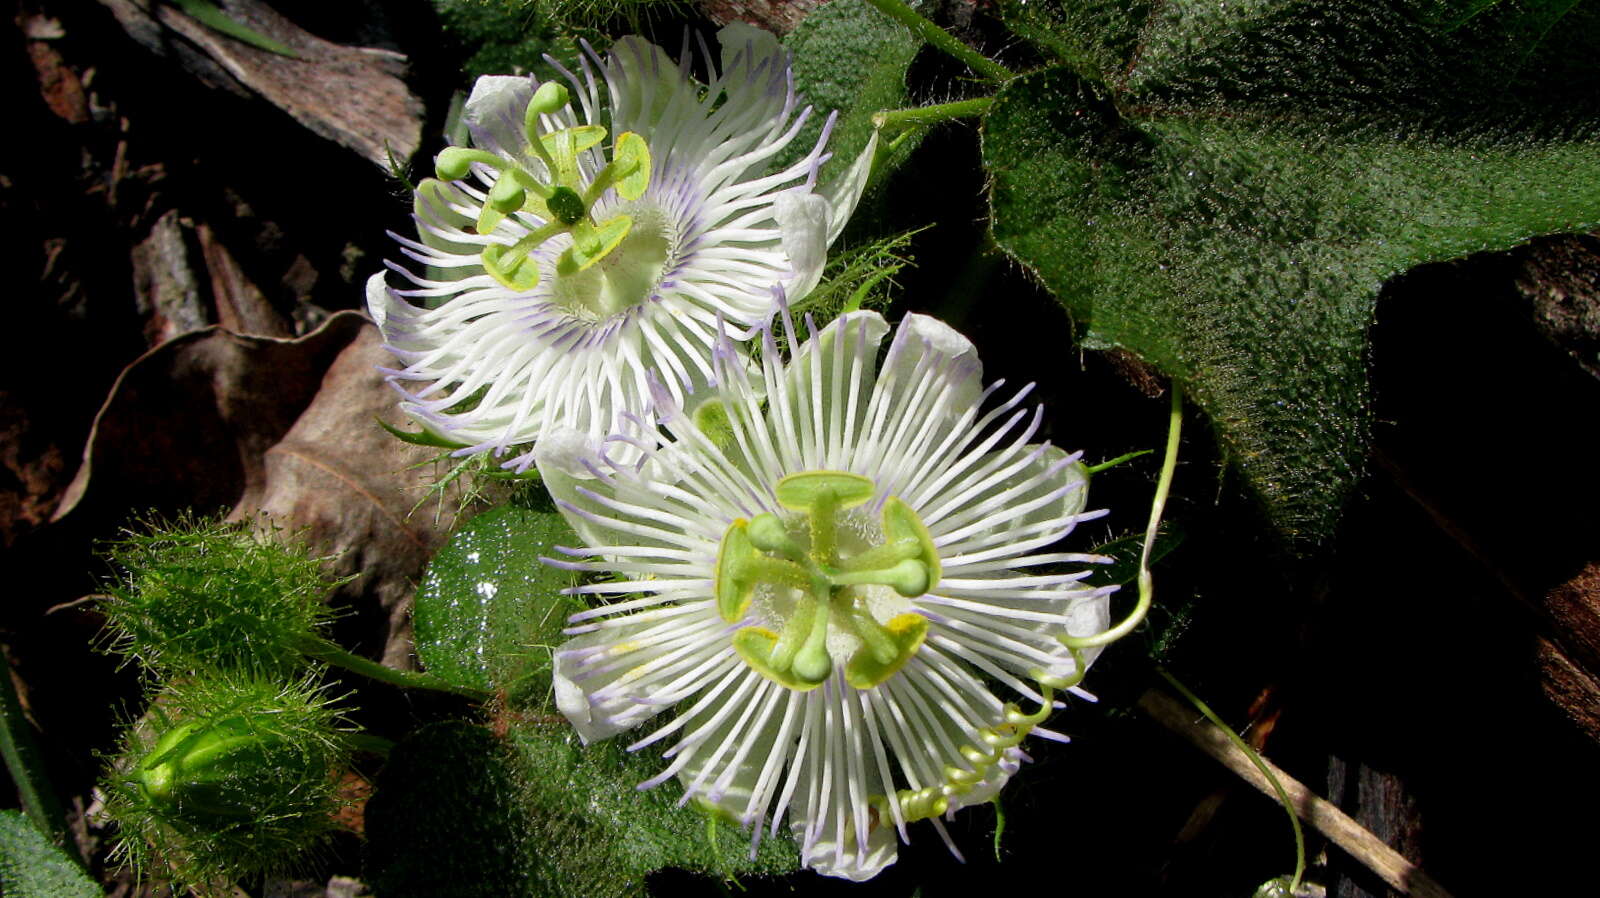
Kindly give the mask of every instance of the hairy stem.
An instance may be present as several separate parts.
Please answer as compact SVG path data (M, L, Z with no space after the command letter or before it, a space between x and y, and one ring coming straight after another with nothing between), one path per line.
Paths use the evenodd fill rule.
M985 78L996 81L1008 80L1014 76L1012 72L962 43L948 32L913 10L901 0L866 0L869 4L890 18L903 25L931 45L963 62Z
M38 829L59 844L68 848L68 855L82 865L67 835L63 811L45 772L40 752L13 684L9 658L0 650L3 667L0 671L0 754L16 788L25 813Z
M881 111L873 116L873 125L886 130L896 130L908 128L929 126L961 118L975 117L986 112L993 102L992 96L933 105Z
M447 683L429 674L392 669L346 650L325 639L308 635L292 637L293 647L308 657L351 671L374 680L405 688L415 688L446 692L481 701L490 697L484 692Z

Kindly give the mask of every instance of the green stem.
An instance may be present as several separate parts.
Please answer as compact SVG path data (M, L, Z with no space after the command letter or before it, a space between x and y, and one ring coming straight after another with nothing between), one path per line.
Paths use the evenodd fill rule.
M1289 889L1290 894L1297 894L1306 867L1306 858L1304 836L1298 817L1281 782L1260 756L1236 733L1223 722L1207 705L1166 670L1158 667L1157 672L1210 722L1214 725L1241 751L1245 754L1271 785L1279 801L1289 818L1295 843L1296 859L1294 872Z
M935 125L946 121L983 115L994 102L992 96L933 105L881 111L873 116L874 125L883 129L896 129Z
M1068 647L1082 649L1110 644L1128 634L1142 622L1152 603L1153 597L1153 582L1149 567L1150 558L1157 536L1157 532L1175 473L1181 434L1183 402L1180 387L1175 383L1171 385L1171 400L1169 416L1169 429L1161 471L1152 505L1139 565L1138 580L1138 601L1132 613L1116 626L1101 633L1085 637L1061 636L1057 638Z
M10 659L0 652L0 724L0 754L15 786L25 812L39 830L60 845L68 847L68 855L82 865L68 838L63 810L46 776L41 754L13 684Z
M1014 73L963 44L948 32L913 10L900 0L866 0L869 4L885 15L905 26L928 43L965 63L976 72L990 80L1003 81L1013 77Z
M1151 454L1153 450L1146 449L1125 454L1098 464L1085 467L1085 473L1091 475L1096 474L1145 455Z
M467 687L456 686L425 673L396 670L350 652L325 639L308 635L292 637L292 647L310 658L351 671L374 680L405 688L415 688L446 692L481 701L490 697L487 693Z

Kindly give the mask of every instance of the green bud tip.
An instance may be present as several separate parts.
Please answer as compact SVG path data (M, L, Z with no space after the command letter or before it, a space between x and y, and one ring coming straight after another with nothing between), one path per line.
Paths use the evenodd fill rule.
M438 154L435 161L435 172L437 178L447 181L459 180L465 178L470 172L472 163L476 155L471 149L463 147L448 147Z
M322 674L313 670L297 683L255 673L214 673L170 681L152 698L149 712L125 731L119 753L111 761L102 784L106 817L116 826L119 853L136 869L159 869L183 891L210 894L206 884L275 874L302 862L307 851L315 851L337 829L333 814L348 802L339 794L337 773L348 765L351 732L319 685Z
M566 87L554 81L542 83L535 93L527 108L528 117L551 114L567 106L570 100L570 94Z
M526 201L526 191L522 189L512 177L507 175L501 177L490 191L487 198L489 205L499 212L507 214L520 210Z
M808 644L799 651L793 662L792 670L796 678L805 683L819 684L828 678L832 670L832 662L824 644L813 645Z

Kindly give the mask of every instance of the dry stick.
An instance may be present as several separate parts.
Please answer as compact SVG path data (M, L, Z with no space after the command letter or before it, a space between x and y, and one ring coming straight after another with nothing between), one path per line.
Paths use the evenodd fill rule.
M1420 898L1451 898L1450 894L1416 865L1398 853L1334 805L1311 792L1308 788L1262 757L1262 762L1278 780L1289 797L1295 813L1396 890ZM1219 728L1203 719L1197 719L1194 710L1159 689L1149 689L1139 698L1137 705L1159 723L1223 764L1264 794L1273 795L1273 786L1247 754L1236 747Z

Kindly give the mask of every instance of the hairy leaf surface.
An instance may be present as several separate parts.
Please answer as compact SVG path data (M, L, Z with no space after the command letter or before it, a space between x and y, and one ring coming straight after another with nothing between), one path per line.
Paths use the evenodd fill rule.
M1091 348L1128 348L1179 381L1210 415L1219 440L1292 548L1307 550L1330 535L1340 507L1362 471L1367 430L1366 334L1383 281L1420 264L1510 247L1533 236L1600 226L1600 77L1570 65L1573 48L1600 36L1595 10L1568 2L1377 4L1171 2L1109 17L1107 4L1069 3L1017 15L1060 64L1007 83L985 122L983 153L992 181L993 228L996 240L1058 296ZM1087 40L1077 26L1095 20L1111 30Z

